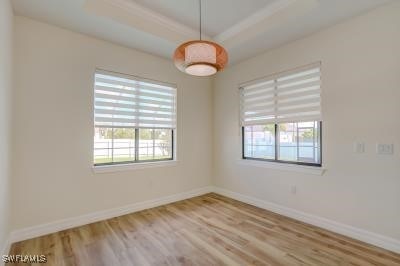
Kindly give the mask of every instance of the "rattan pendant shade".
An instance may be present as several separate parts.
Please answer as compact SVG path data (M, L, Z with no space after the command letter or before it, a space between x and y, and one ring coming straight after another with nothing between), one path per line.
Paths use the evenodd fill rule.
M183 72L191 75L202 76L207 76L212 75L221 70L225 67L228 58L227 53L224 48L216 43L208 41L200 40L194 40L182 44L175 50L174 57L174 61L177 68Z
M191 75L200 76L210 76L223 69L227 63L228 57L226 50L218 44L210 41L201 40L201 0L199 0L200 8L200 40L195 40L189 41L182 44L176 49L173 57L176 67L183 72Z

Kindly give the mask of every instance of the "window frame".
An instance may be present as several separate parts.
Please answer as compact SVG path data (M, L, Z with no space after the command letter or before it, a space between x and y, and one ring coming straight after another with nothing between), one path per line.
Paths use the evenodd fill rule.
M135 130L135 160L101 163L95 163L94 150L95 152L94 141L92 138L92 163L91 165L94 173L103 173L153 167L175 165L178 161L178 136L181 130L178 126L178 121L176 121L174 127L145 127L101 126L96 126L95 119L95 107L96 97L92 97L93 123L93 130L103 127L106 128L131 128ZM171 154L169 158L145 160L139 160L139 129L152 129L171 130ZM175 119L178 120L178 110L179 92L178 85L175 83L160 81L155 79L143 77L131 74L123 73L111 70L96 67L92 75L94 90L96 87L96 74L101 74L113 76L119 78L123 78L170 87L175 91L174 105Z
M277 141L279 137L278 135L279 133L278 129L279 125L278 123L274 123L275 129L274 136L275 134L275 159L258 158L250 157L245 156L245 126L241 126L242 154L242 159L244 160L248 160L261 161L278 163L287 164L298 165L307 166L318 167L322 167L322 158L323 160L322 153L322 121L317 121L319 129L319 136L320 150L319 154L320 158L319 163L313 163L305 162L293 161L279 160L278 157L279 142Z
M150 163L168 161L174 161L175 159L175 129L171 128L160 128L156 127L150 128L142 128L137 127L133 128L135 131L135 147L134 145L135 160L123 161L115 162L99 163L95 163L95 159L93 155L93 166L96 167L106 166L119 165L137 164L144 163ZM139 148L140 150L139 144L140 138L139 129L149 129L156 130L158 129L171 130L171 157L169 158L158 159L144 160L139 160ZM106 127L109 128L121 128L119 127ZM94 146L93 148L93 152L95 150Z

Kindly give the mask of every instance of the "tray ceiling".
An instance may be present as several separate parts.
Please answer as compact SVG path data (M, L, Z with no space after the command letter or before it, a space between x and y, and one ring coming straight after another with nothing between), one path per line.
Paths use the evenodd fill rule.
M179 43L191 39L198 38L198 0L67 0L12 0L15 13L72 30L171 59L174 50ZM203 0L203 27L206 39L212 39L220 43L228 50L230 63L233 64L280 45L295 40L391 1L388 0L250 0Z

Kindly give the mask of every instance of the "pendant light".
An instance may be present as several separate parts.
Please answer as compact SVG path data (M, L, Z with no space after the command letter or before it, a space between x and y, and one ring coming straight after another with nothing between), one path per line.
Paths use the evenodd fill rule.
M199 16L200 20L200 36L199 40L194 40L186 42L180 45L175 51L173 59L175 64L178 69L185 73L196 76L209 76L214 74L218 71L222 70L225 66L228 60L228 56L226 51L223 47L216 43L209 41L202 40L202 21L201 14L202 10L201 5L201 0L199 0L199 6L200 12Z

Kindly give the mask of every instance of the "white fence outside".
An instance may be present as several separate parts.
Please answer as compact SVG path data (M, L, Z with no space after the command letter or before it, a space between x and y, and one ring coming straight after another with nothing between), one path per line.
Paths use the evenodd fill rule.
M105 139L99 139L94 141L94 157L97 158L123 157L135 157L135 140L119 139L114 139L114 141ZM163 156L167 156L171 154L171 148L170 144L162 140L140 140L139 145L139 156L148 156L152 157Z

